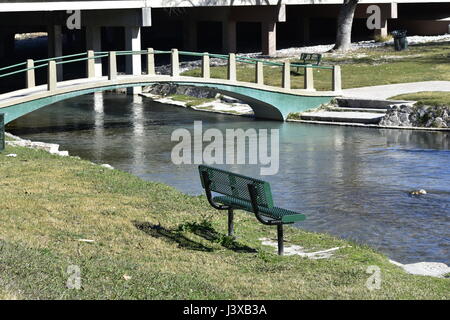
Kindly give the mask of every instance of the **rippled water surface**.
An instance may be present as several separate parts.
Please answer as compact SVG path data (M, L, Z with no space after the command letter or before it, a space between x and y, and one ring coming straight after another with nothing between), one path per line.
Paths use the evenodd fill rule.
M280 129L280 169L278 175L261 177L271 182L276 205L305 213L308 219L298 224L298 228L329 233L371 245L395 260L405 263L421 261L436 261L450 264L450 133L430 133L396 130L385 130L261 121L246 118L191 111L182 108L160 105L143 98L110 94L83 96L55 104L23 117L10 125L8 129L12 133L31 140L59 143L62 150L69 150L71 154L100 163L107 163L148 180L164 182L190 194L202 193L196 165L175 166L171 161L171 151L176 142L171 142L171 133L178 128L193 130L193 120L203 120L203 129L216 128L223 131L228 128ZM260 167L254 165L222 166L245 175L258 176ZM408 191L424 188L430 193L422 197L411 197Z

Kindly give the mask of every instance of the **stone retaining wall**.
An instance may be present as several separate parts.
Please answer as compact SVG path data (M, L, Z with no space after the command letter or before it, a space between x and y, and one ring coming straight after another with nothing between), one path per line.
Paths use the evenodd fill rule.
M385 117L381 120L380 125L383 126L418 127L431 128L442 128L440 129L450 128L450 106L427 106L418 104L413 106L409 105L394 105L388 110Z

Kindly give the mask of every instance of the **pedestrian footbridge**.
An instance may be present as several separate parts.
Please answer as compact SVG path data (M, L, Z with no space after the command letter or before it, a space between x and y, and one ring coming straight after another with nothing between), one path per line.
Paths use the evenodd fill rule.
M339 66L319 66L290 64L289 62L277 62L241 57L234 54L222 55L203 53L180 52L176 49L169 51L158 51L151 49L136 52L126 51L96 52L90 51L82 53L34 61L30 60L11 66L0 68L0 81L8 81L8 77L15 75L23 74L25 85L24 89L6 93L0 95L0 113L4 114L6 124L24 115L56 102L86 94L120 88L129 88L146 86L158 83L172 83L191 86L206 87L229 96L237 98L247 103L252 107L256 118L279 120L284 121L290 113L303 111L320 105L329 101L340 94L341 88L341 74ZM145 74L140 70L134 70L134 74L117 74L117 56L135 56L146 55L146 67ZM183 76L180 72L180 55L195 57L202 60L200 76ZM86 77L78 79L66 80L60 80L60 74L57 69L62 65L74 63L86 69ZM314 69L330 73L330 91L317 91L314 87ZM226 60L227 74L225 78L211 78L210 58ZM155 55L170 54L171 62L170 74L156 74L155 69ZM264 68L275 68L280 67L281 87L264 85ZM303 89L297 89L291 88L291 67L303 67ZM240 64L247 68L254 66L255 77L253 82L239 81L237 75ZM47 68L47 76L46 83L37 84L35 73L37 69ZM108 76L98 76L98 67L96 63L102 60L107 60L108 68Z

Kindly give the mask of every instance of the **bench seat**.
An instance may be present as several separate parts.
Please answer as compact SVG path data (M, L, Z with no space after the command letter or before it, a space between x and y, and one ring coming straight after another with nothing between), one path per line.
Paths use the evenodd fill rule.
M279 220L284 223L293 223L298 221L302 221L306 219L305 215L285 209L276 207L269 208L262 206L258 207L260 213L263 215L276 220ZM238 199L232 197L224 196L218 196L213 198L213 201L226 205L238 208L247 211L253 212L253 210L251 202Z

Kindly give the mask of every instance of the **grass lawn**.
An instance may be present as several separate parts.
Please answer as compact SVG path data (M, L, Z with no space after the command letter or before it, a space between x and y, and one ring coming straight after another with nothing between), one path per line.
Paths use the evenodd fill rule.
M418 101L419 104L434 106L440 106L444 105L446 106L450 106L450 92L420 92L418 93L408 94L404 94L393 97L391 99L403 100L407 100Z
M350 245L328 260L311 260L295 256L277 257L274 248L262 246L257 238L269 236L275 238L277 230L262 225L251 216L239 211L236 217L237 243L224 236L226 228L226 214L219 214L209 207L204 196L194 197L185 195L163 184L147 182L124 172L106 169L83 160L54 156L42 151L8 146L5 152L0 154L0 269L0 298L37 299L315 299L450 299L450 280L408 275L399 268L389 263L386 257L367 247L334 238L330 236L287 228L285 237L291 242L312 249L319 249ZM74 264L81 268L82 290L66 289L67 267ZM370 265L381 267L382 283L380 290L369 291L365 284L370 275L365 272ZM17 158L5 157L7 153L17 153ZM91 238L92 243L78 241Z
M199 98L185 95L181 95L177 94L176 95L172 95L168 96L170 98L175 101L179 101L187 103L186 104L186 106L191 107L196 106L209 102L215 101L215 99L209 98Z
M450 42L409 46L407 51L396 52L392 46L368 49L361 49L343 55L333 54L335 55L325 54L323 60L323 65L340 65L342 69L343 83L343 88L349 88L421 81L444 80L450 80ZM315 89L322 90L331 90L331 70L314 69ZM265 84L276 86L281 86L281 67L275 67L265 66ZM239 64L237 75L238 80L255 82L255 66ZM300 68L300 75L292 67L292 87L302 89L303 85L303 72ZM211 74L212 78L226 78L227 72L225 67L211 67ZM186 71L183 75L200 76L200 69ZM290 62L297 62L293 58Z

